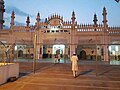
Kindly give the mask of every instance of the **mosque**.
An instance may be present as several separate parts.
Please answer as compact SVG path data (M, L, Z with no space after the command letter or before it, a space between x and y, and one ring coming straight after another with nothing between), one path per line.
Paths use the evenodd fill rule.
M74 51L75 52L80 60L101 60L105 61L114 60L114 59L119 60L120 58L120 27L109 27L107 18L107 11L105 7L104 6L102 14L103 18L101 25L97 23L98 19L96 14L94 14L93 19L93 24L78 24L76 20L76 16L75 11L72 12L71 17L69 21L64 21L63 17L57 14L54 14L45 18L45 21L41 21L41 18L40 13L37 14L36 19L35 25L30 26L30 17L26 15L26 25L24 26L19 26L15 24L15 13L13 10L11 13L11 17L10 15L11 20L9 29L3 29L3 25L4 21L3 18L5 10L4 7L4 1L0 0L0 36L1 48L4 43L4 46L14 46L14 50L18 57L19 58L23 57L24 58L28 57L30 58L32 54L36 59L49 58L53 58L51 57L55 54L60 54L62 58L70 58Z

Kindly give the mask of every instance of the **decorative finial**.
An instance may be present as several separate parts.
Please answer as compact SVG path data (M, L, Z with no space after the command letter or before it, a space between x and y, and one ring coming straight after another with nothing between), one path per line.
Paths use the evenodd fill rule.
M40 13L38 12L36 20L37 20L38 23L40 20Z
M98 22L97 17L97 16L98 15L94 14L94 21L93 19L94 25L97 25L97 20Z
M72 19L71 17L72 21L75 21L76 17L75 16L75 12L73 10L72 15Z
M40 17L40 13L38 12L37 16Z
M75 12L73 10L72 15L72 17L75 17Z
M105 6L103 9L103 14L102 12L103 18L103 22L104 24L107 23L107 19L106 16L107 14Z
M29 26L30 20L29 16L27 16L27 21L26 19L27 26Z
M104 6L103 11L103 15L107 15L106 8Z
M11 23L10 23L12 27L14 25L14 21L15 15L14 11L12 11L11 18Z
M13 10L12 13L11 18L14 19L15 18L15 14Z

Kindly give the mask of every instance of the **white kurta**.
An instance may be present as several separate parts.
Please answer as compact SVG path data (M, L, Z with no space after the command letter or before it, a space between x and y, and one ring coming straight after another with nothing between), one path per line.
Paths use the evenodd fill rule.
M78 57L77 56L73 56L71 57L72 67L72 71L78 71Z

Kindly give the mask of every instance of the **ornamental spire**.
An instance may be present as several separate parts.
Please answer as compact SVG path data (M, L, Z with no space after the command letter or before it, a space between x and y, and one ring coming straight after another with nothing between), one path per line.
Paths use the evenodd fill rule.
M10 23L12 27L14 24L15 15L14 11L12 11L11 18L11 23Z
M106 14L107 16L107 14L105 6L103 9L103 14L102 12L103 18L103 23L106 24L107 24Z
M36 20L38 21L36 22L40 22L40 13L38 12Z
M72 18L70 19L72 19L72 23L75 23L76 16L75 18L75 12L73 10L72 14Z
M30 20L29 16L27 16L27 21L26 19L27 26L29 26Z
M107 32L107 25L108 27L107 22L107 17L106 16L107 14L105 6L103 9L103 14L102 12L103 18L103 22L102 20L104 28L104 32Z
M98 19L97 21L97 16L98 15L94 14L94 19L93 19L95 30L96 32L97 23Z

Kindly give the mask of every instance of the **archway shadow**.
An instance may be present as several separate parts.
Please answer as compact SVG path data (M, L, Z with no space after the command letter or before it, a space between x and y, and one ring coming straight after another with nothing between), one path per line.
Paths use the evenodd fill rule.
M29 75L31 73L20 72L19 74L19 78L21 78L21 77Z

